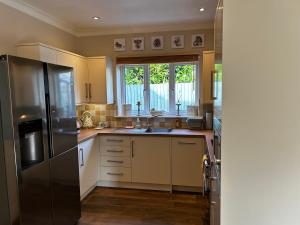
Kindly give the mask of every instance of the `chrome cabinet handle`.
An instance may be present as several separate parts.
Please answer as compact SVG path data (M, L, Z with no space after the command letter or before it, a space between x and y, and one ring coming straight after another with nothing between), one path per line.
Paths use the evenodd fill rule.
M81 156L81 165L79 166L83 167L84 165L84 159L83 148L80 148Z
M91 92L92 86L91 82L90 84L89 82L89 99L93 98L92 97L92 93L91 95L92 90Z
M86 95L86 99L88 99L88 85L89 84L85 83L85 89Z
M107 139L107 142L123 142L123 140L113 139Z
M198 143L192 142L185 142L179 141L178 144L187 145L195 145Z
M116 176L123 176L125 174L121 173L112 173L108 172L107 175Z
M133 159L134 157L134 141L132 139L131 144L131 155Z
M216 100L217 98L218 97L214 96L214 87L215 89L214 84L214 77L217 72L213 70L211 72L211 100Z
M123 164L125 162L123 161L111 160L107 160L107 162L112 163L116 163Z
M107 150L107 152L118 153L123 153L125 151L121 150Z

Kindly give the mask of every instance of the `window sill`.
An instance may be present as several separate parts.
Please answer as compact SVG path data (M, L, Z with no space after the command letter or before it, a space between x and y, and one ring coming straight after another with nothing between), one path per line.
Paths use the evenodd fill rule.
M127 115L129 116L123 115L117 115L119 116L115 116L115 118L159 118L174 119L178 118L185 119L190 117L194 117L193 116L181 115L180 116L174 115L166 115L160 116L144 115L139 115L141 116L133 115Z

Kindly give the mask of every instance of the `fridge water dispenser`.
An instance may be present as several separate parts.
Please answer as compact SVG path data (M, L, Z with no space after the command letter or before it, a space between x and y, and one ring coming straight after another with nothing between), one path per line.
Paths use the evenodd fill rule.
M43 132L42 119L38 119L40 120L35 120L21 123L18 127L19 127L20 148L21 156L21 163L22 169L25 169L30 167L43 161L44 161L44 153L43 136Z

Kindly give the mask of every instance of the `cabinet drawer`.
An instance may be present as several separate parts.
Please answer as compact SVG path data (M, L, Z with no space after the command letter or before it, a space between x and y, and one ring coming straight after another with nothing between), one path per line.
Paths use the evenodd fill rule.
M106 156L102 156L101 159L101 166L110 167L126 167L130 168L131 166L131 158L129 157L118 157Z
M100 180L113 181L130 182L131 182L131 168L117 167L100 167Z
M101 145L110 146L123 146L130 147L130 139L129 137L119 136L102 136L101 138L100 136L100 141Z
M100 148L101 155L108 156L112 156L129 157L131 154L131 149L129 147L115 146L105 146L101 145Z

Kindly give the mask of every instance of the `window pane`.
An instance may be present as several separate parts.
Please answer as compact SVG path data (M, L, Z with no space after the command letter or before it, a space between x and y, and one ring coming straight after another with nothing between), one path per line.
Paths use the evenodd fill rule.
M124 76L125 84L125 103L127 104L131 104L132 106L132 110L137 110L137 102L140 101L142 105L141 106L141 110L144 110L144 104L145 106L144 99L144 79L145 75L144 66L137 66L139 65L134 66L130 65L131 66L125 66L125 78Z
M169 112L169 72L170 68L169 64L150 64L150 110L154 108L156 110Z
M195 102L196 92L196 84L195 79L196 69L196 65L190 64L183 64L179 65L175 65L175 100L177 104L178 100L182 105L181 104L180 110L186 111L188 105L195 105L196 101Z

